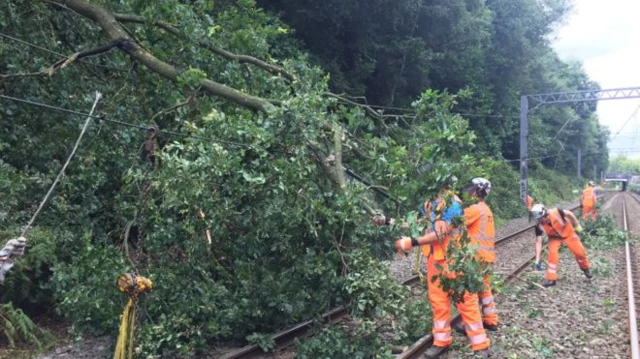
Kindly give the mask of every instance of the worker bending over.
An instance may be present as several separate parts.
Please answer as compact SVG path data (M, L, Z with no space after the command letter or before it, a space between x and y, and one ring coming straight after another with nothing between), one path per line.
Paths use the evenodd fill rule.
M586 220L589 219L595 221L597 216L596 203L597 205L597 197L595 189L595 185L594 181L589 181L587 188L584 189L580 198L580 204L582 211L582 220Z
M426 353L426 358L436 358L448 351L452 343L452 339L450 323L451 301L450 294L442 289L439 278L439 274L455 275L447 272L447 263L446 259L448 247L450 240L459 240L459 229L451 227L451 223L454 218L463 214L460 199L449 190L445 189L440 192L436 199L428 206L431 212L430 216L433 220L433 226L428 234L418 238L403 237L396 242L396 246L399 250L407 251L415 246L422 245L428 247L422 252L427 254L427 271L428 297L433 309L433 345ZM472 349L479 356L487 358L490 354L490 342L483 327L482 318L478 301L478 295L466 292L461 303L455 303L462 318Z
M559 258L558 253L560 246L564 243L573 254L579 266L583 271L586 277L590 279L592 275L589 269L590 265L584 248L577 233L582 231L582 228L574 214L570 211L557 208L553 208L548 210L541 204L535 204L532 208L531 213L532 217L537 220L537 224L535 228L536 236L536 263L540 263L540 256L542 248L542 235L544 231L548 237L548 265L545 282L542 284L546 287L554 286L558 278L557 274Z

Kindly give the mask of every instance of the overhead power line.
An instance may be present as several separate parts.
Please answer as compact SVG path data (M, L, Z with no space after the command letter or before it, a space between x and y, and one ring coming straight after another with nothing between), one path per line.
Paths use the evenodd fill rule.
M63 58L68 58L68 56L57 52L26 41L17 38L0 32L0 37L2 37L21 44L43 51ZM81 59L77 61L79 62L94 66L112 70L117 71L126 71L119 68L113 67L97 64L87 61Z
M37 102L4 95L0 94L0 98L30 105L67 113L77 116L93 118L105 122L123 126L135 128L141 130L149 130L149 126L141 125L107 118L106 116L98 116L77 111ZM240 147L252 147L249 144L225 140L209 137L183 133L167 130L160 130L159 133L173 136L197 139L225 144Z

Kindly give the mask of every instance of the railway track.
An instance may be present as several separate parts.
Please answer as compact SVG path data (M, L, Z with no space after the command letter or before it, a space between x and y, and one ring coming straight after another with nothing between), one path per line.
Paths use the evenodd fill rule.
M416 341L416 342L402 353L396 356L397 359L419 359L433 343L433 338L432 334L428 334ZM536 259L534 254L521 262L516 262L516 264L508 265L509 269L501 274L505 275L505 283L511 282L513 280ZM523 234L533 229L536 224L531 224L520 230L506 236L496 241L496 247L503 245L514 239L519 238L521 234ZM460 314L458 314L451 319L451 328L461 320ZM575 206L569 209L573 211L579 208L579 206ZM604 201L605 202L612 197L608 196Z
M640 348L639 344L637 320L636 301L640 297L640 293L635 294L638 290L638 279L640 279L640 273L638 270L638 261L637 250L634 246L630 245L629 241L626 241L625 246L627 288L628 300L628 318L630 342L631 354L631 359L640 359ZM623 228L625 232L629 233L629 225L626 198L622 200ZM640 203L640 199L633 194L629 194L634 200Z
M316 321L310 320L299 324L275 334L271 337L275 344L275 349L271 352L281 351L293 344L296 338L302 338L310 335L313 326L318 324ZM431 345L433 341L432 335L428 334L421 338L401 353L395 356L399 359L406 359L419 358ZM254 344L238 349L223 356L219 359L246 359L263 358L268 355L259 346ZM509 263L506 270L500 274L505 275L505 282L509 282L518 276L535 258L533 255L524 261L515 263ZM319 323L336 323L344 319L348 314L347 308L339 307L331 310L322 315ZM504 246L528 232L533 230L535 224L531 224L524 227L499 239L495 242L497 248ZM415 275L403 281L402 285L415 286L419 284L420 280L419 276ZM459 315L452 317L452 326L456 324L461 319ZM580 207L575 206L569 209L574 210Z

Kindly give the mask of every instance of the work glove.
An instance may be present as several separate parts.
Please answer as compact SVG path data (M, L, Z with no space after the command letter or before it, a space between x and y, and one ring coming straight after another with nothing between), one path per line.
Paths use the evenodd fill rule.
M419 245L416 239L411 237L404 236L402 237L396 241L396 248L400 251L405 251L405 252L410 250L415 246Z
M543 262L539 261L537 262L535 267L536 271L543 271L542 264L542 263Z
M576 232L578 233L582 233L583 231L583 227L579 224L577 224L575 228Z

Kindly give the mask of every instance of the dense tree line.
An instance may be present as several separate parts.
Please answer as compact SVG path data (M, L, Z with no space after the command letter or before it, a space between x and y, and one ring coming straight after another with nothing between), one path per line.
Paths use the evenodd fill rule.
M518 158L518 121L520 95L527 94L597 89L598 85L589 79L581 65L560 60L550 45L554 31L570 11L570 0L382 0L326 1L258 0L259 4L278 15L296 30L295 35L313 55L313 59L331 74L330 83L335 92L365 97L372 104L388 106L407 107L425 87L455 91L468 88L474 94L460 104L459 111L474 114L470 117L472 127L481 139L477 146L492 155L503 155L506 159ZM583 152L599 152L584 160L585 168L606 168L607 160L606 147L607 131L596 122L594 103L567 106L557 109L545 109L533 113L531 157L542 157L551 154L549 148L559 148L567 154L559 159L545 159L544 164L571 174L575 173L577 149L580 145ZM566 133L558 134L561 127Z

